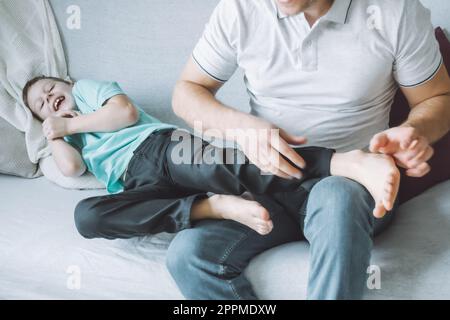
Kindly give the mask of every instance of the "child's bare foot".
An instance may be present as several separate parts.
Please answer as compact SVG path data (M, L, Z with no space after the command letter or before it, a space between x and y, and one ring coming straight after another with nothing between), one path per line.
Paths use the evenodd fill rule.
M246 200L238 196L226 195L214 195L209 198L210 202L210 206L214 214L218 215L217 218L233 220L243 224L249 227L262 235L267 235L272 231L273 225L269 213L262 205L255 201Z
M332 175L343 176L354 180L362 184L371 194L375 201L375 206L373 213L376 218L382 218L387 212L392 210L397 196L400 182L400 173L392 157L379 154L366 153L361 151L354 151L346 153L340 154L335 154L332 160L331 171Z

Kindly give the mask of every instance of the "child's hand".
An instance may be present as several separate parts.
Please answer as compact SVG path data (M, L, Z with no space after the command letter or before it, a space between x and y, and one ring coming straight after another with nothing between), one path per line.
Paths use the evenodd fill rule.
M63 110L63 111L56 113L57 118L58 117L67 118L72 118L77 117L80 113L74 110Z
M58 116L51 116L46 119L42 124L44 136L49 140L53 140L59 138L61 138L69 134L68 131L68 123L70 120L70 118Z

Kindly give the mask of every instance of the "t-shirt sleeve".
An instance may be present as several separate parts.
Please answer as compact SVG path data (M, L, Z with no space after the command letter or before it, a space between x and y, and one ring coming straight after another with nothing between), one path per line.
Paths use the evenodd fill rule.
M405 87L412 87L420 85L432 79L439 69L442 63L442 57L440 52L439 45L436 39L431 19L430 11L424 7L418 0L409 0L405 5L399 26L394 66L394 76L399 85Z
M238 13L234 1L230 0L222 0L216 7L205 28L202 37L198 42L193 52L192 56L194 60L201 69L211 77L216 80L222 82L229 80L238 67L237 62L238 26Z
M81 140L79 135L77 134L73 135L65 136L62 138L73 147L79 151L81 155L83 147L83 143Z
M92 80L81 80L76 82L73 93L76 99L76 100L80 101L79 105L87 108L90 110L79 110L83 113L89 112L93 112L101 108L105 103L109 99L117 95L125 94L117 82L98 81Z

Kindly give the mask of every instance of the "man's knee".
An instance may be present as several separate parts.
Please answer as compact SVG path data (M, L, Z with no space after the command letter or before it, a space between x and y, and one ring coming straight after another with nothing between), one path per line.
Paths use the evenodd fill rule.
M205 245L205 239L202 239L202 233L195 229L188 229L180 232L176 236L171 242L166 255L166 264L169 271L175 279L179 278L181 276L186 275L198 268L200 263L208 258L208 245Z
M317 216L321 216L321 225L326 224L328 227L337 228L342 231L352 227L363 227L367 232L371 232L373 221L372 213L374 202L369 192L360 184L352 180L341 177L329 177L318 182L312 189L310 193L307 205L307 220L317 219Z
M248 232L247 229L230 221L224 220L215 221L211 220L206 220L198 223L194 228L181 231L172 241L169 247L166 258L167 268L177 282L189 282L194 283L199 274L204 274L227 277L233 277L237 273L241 272L245 265L247 258L238 254L232 254L234 245L243 239Z
M189 299L197 299L209 297L208 293L204 291L205 282L210 282L217 274L219 266L211 256L212 244L208 244L206 239L203 237L203 233L194 228L181 231L172 241L168 249L166 256L166 265L169 272L177 284L182 294Z
M93 198L87 198L79 202L76 207L74 213L75 224L78 231L83 237L90 239L94 238L98 236L98 230L100 222L100 214L94 205Z

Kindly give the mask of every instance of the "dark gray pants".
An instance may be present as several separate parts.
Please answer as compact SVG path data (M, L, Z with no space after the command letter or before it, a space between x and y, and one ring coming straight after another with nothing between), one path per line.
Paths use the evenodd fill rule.
M78 203L75 209L75 223L80 234L87 238L128 238L164 232L174 233L191 227L190 220L191 207L196 200L207 197L207 192L219 194L240 195L246 191L261 197L269 197L276 202L289 214L296 216L307 197L308 192L301 186L304 181L314 178L323 178L330 175L330 162L334 150L312 147L294 149L305 159L307 165L302 179L286 180L273 175L262 175L259 169L248 161L241 151L233 148L217 148L202 140L187 133L182 134L183 142L172 141L173 130L165 130L151 134L136 150L129 164L123 193L87 198ZM190 147L189 152L176 159L181 142ZM180 163L181 158L188 161Z

